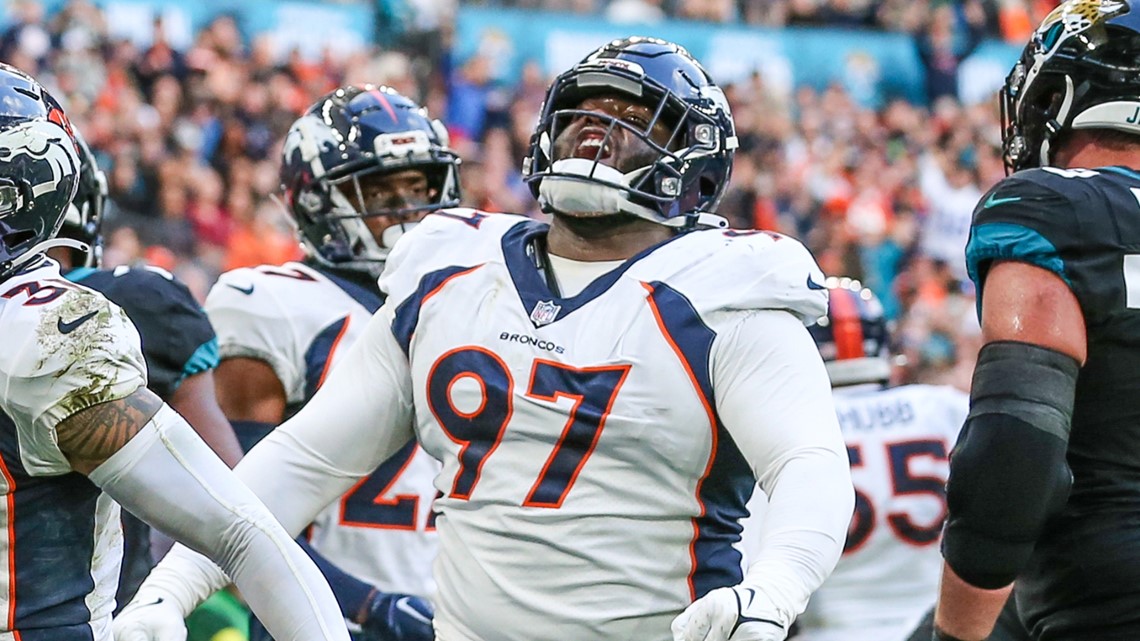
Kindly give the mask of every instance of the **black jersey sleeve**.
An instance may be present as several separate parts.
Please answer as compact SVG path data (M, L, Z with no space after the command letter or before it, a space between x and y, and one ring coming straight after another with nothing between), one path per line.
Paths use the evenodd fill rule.
M82 284L97 290L124 309L140 334L143 354L148 368L148 388L167 401L184 378L215 368L219 361L216 335L205 313L186 286L165 272L146 267L95 271L78 281Z
M1096 248L1088 242L1087 227L1090 221L1085 212L1104 207L1097 195L1096 172L1087 170L1034 169L1017 173L1001 181L983 197L976 207L966 249L966 262L969 275L977 287L979 313L986 274L994 262L1008 260L1028 263L1054 273L1074 292L1087 318L1105 307L1103 287L1097 285Z

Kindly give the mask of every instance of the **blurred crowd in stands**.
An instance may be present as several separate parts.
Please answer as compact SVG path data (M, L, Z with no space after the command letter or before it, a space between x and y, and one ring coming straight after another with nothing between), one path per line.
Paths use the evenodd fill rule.
M469 0L470 5L541 9L585 14L600 14L613 21L647 23L668 18L772 27L789 26L818 26L912 32L927 28L933 13L943 6L952 7L963 3L958 0ZM965 0L966 11L983 13L985 17L983 28L986 34L1016 42L1023 40L1044 15L1057 4L1054 0ZM414 5L430 7L455 0L404 0Z
M453 145L461 155L466 205L541 217L518 171L548 80L536 63L526 66L516 86L496 86L481 56L454 62L447 57L447 25L428 24L439 36L432 46L306 59L296 53L279 60L265 38L245 38L234 19L222 14L197 33L192 46L178 50L168 42L161 19L153 21L153 43L146 47L108 38L103 13L90 0L73 0L50 16L34 0L15 0L0 43L0 59L32 73L65 101L68 113L95 151L108 176L111 202L105 228L105 263L110 266L144 261L171 269L201 298L221 271L247 265L284 262L301 256L289 222L278 200L277 160L283 135L294 118L317 97L342 83L388 84L419 100L450 126ZM967 0L965 4L911 0L503 0L481 4L598 12L611 16L646 14L763 24L818 24L915 30L931 75L929 107L894 100L876 112L860 108L842 88L799 88L787 96L768 88L761 74L727 87L741 141L730 189L720 210L738 226L777 230L804 239L828 274L858 277L879 294L896 326L900 381L950 382L965 387L979 343L973 292L963 268L962 254L973 205L1002 174L997 107L991 102L965 107L955 98L953 78L963 48L985 33L1017 38L1052 5L1034 0Z

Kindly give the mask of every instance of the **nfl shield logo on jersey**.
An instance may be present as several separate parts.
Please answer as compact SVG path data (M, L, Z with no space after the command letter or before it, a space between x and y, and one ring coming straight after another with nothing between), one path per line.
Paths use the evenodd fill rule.
M536 305L531 313L530 317L537 327L553 322L562 308L551 301L539 301Z

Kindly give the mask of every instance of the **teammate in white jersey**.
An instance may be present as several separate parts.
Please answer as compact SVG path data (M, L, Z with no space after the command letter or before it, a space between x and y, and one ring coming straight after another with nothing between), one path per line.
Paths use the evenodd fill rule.
M106 178L79 132L75 132L80 161L78 188L60 229L59 237L77 240L89 248L84 250L64 246L49 249L46 254L58 263L65 278L99 292L124 311L138 332L147 369L147 387L183 417L222 460L232 467L242 456L240 445L217 403L212 372L218 363L216 336L206 315L187 287L165 270L149 266L100 269L102 250L101 222L107 196ZM128 512L123 512L123 556L116 599L117 607L125 606L155 563L152 557L151 528Z
M842 557L833 573L814 594L800 622L803 632L795 639L805 641L902 641L936 599L941 560L938 544L946 512L945 489L947 457L968 412L968 395L949 386L913 385L887 388L891 372L888 328L881 304L872 292L851 279L828 278L829 310L810 330L823 356L835 393L835 405L846 445L856 492L856 506Z
M216 377L221 405L248 449L308 401L351 344L357 340L384 299L375 280L395 239L429 211L459 204L458 157L448 149L446 129L411 100L386 87L343 87L319 99L292 127L285 143L281 174L287 208L297 225L308 257L303 262L236 270L223 275L207 297L206 310L219 336L221 362ZM431 570L438 542L431 510L439 464L413 442L325 509L308 532L314 557L332 585L346 618L362 627L361 638L380 641L432 641L430 597L436 592ZM266 638L255 622L252 639Z
M437 584L435 632L439 641L750 641L780 639L839 557L854 501L849 471L822 361L804 325L827 311L822 273L797 241L769 233L729 231L713 211L726 185L736 139L726 99L701 66L680 47L660 40L637 38L610 42L554 81L532 144L526 177L553 222L451 209L430 215L400 241L388 259L380 284L388 299L310 403L256 446L237 468L290 531L300 531L317 511L414 438L444 465L436 480L440 551L433 568ZM199 598L222 578L199 557L177 547L143 585L161 582L173 599ZM746 573L736 548L745 503L757 482L771 498L761 550Z
M111 615L123 547L117 501L137 515L218 561L234 578L255 608L287 639L348 639L333 596L315 567L266 510L175 412L145 387L147 374L137 332L121 309L96 292L66 280L44 251L56 245L82 246L78 242L55 238L77 186L80 163L72 127L56 101L34 79L11 67L0 64L0 148L6 153L0 167L0 484L0 547L7 559L0 567L0 639L15 641L112 641ZM144 632L126 627L115 630L117 641L146 639ZM139 609L165 610L170 605L148 596Z

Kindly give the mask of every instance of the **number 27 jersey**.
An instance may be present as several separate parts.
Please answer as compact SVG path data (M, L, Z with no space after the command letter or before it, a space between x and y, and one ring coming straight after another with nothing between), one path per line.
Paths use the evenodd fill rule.
M393 334L410 361L418 440L444 467L436 482L440 553L436 560L438 636L444 641L577 639L662 641L669 638L669 623L694 597L740 581L739 524L756 478L716 416L714 388L732 381L713 379L718 359L729 358L731 329L740 318L761 309L781 309L810 320L824 313L827 294L816 285L822 277L807 251L795 240L760 233L705 231L681 235L626 262L569 299L552 294L532 257L535 242L547 226L514 216L455 210L431 215L395 248L381 281Z
M339 273L300 263L239 269L223 274L206 300L206 310L217 331L222 358L249 357L271 365L285 391L288 415L294 413L313 396L329 371L337 366L348 346L357 341L373 312L383 303L379 291ZM436 535L430 519L430 506L435 494L431 481L439 465L414 444L409 444L318 515L308 533L313 547L340 568L386 592L410 593L430 599L435 590L429 566L436 551Z

